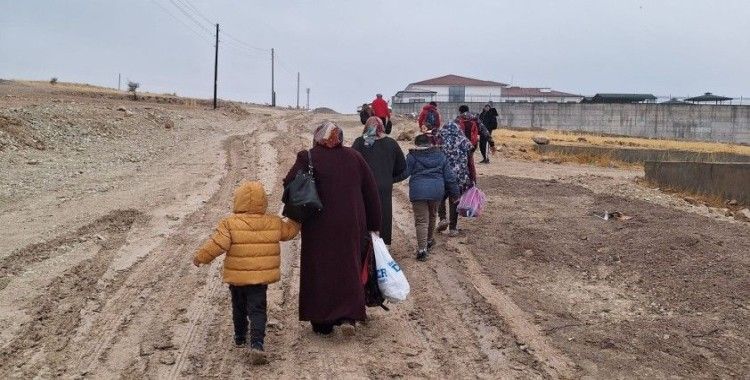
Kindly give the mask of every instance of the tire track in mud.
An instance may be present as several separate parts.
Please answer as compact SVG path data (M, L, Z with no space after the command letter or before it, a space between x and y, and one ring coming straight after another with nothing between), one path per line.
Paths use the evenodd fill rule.
M218 215L224 208L233 188L232 177L227 175L220 180L220 189L208 199L203 207L185 217L176 233L167 237L164 241L136 264L118 276L125 277L128 285L109 298L100 313L103 317L94 319L89 330L94 336L85 337L86 346L81 347L78 360L80 373L85 373L95 377L122 371L132 376L138 376L149 371L154 361L167 362L174 357L175 345L172 341L173 328L185 322L186 307L202 285L211 286L191 269L191 261L188 252L202 237L194 231L197 227L210 224L207 214L213 210ZM230 138L225 144L225 149L236 142L237 138ZM228 155L226 159L229 163L233 158Z
M249 153L260 145L259 137L263 134L263 126L258 126L248 135L231 137L224 145L227 152L226 174L221 181L220 188L200 211L195 221L183 225L180 229L182 234L191 227L189 240L184 242L177 259L183 272L181 276L171 278L168 285L161 281L161 288L168 289L158 294L150 303L154 305L169 303L173 313L162 313L145 316L140 324L147 323L154 328L147 334L140 334L140 342L135 342L139 348L138 357L127 366L133 374L149 374L161 378L165 377L174 378L193 374L200 361L196 359L205 354L211 337L207 333L212 325L220 322L227 313L217 302L217 295L226 295L220 272L222 260L217 260L209 267L207 272L192 268L190 257L194 250L208 235L218 220L230 210L232 194L237 184L252 171L244 162L250 157ZM231 342L231 335L222 337L225 349L227 342Z
M33 377L37 376L50 377L62 376L68 372L70 350L75 349L77 344L67 332L72 332L81 327L82 320L80 311L93 302L96 292L111 292L122 283L103 284L99 282L100 277L104 274L114 259L118 250L125 242L126 235L135 223L145 222L146 216L135 210L116 210L103 217L73 232L40 244L35 244L18 252L32 257L35 250L54 249L61 245L79 241L90 234L97 233L95 239L101 247L96 254L80 262L55 277L39 296L30 303L27 312L32 318L0 352L0 377Z
M469 248L464 237L451 239L438 234L438 243L437 248L428 263L433 266L439 280L445 284L445 277L453 278L464 294L471 297L469 308L475 309L463 318L475 321L473 326L480 327L483 319L485 324L475 331L478 346L485 356L498 359L498 355L492 355L488 347L493 345L500 349L508 362L503 365L505 370L511 370L523 377L539 377L570 378L575 377L577 368L573 361L554 348L533 324L530 317L521 311L510 298L494 286L489 278L484 274ZM402 187L393 199L402 204L408 204L408 196ZM488 341L486 335L488 326L493 326L495 336ZM397 223L401 228L405 223L402 218ZM495 373L500 368L492 368ZM447 274L439 274L447 270ZM439 261L438 266L433 263Z
M492 281L483 273L479 264L470 251L461 243L452 242L448 244L452 251L457 253L466 266L468 275L471 279L473 285L478 292L508 324L519 343L528 346L532 353L539 361L547 373L556 378L574 378L578 369L574 362L564 354L553 346L538 327L531 322L531 317L526 313L507 295L492 285Z
M199 309L204 310L210 306L211 313L194 314L188 318L196 324L191 326L188 337L181 346L174 366L167 370L156 371L160 377L172 378L186 376L231 376L233 370L249 365L242 349L233 349L231 317L231 308L229 304L229 295L221 281L220 269L222 260L217 260L212 266L211 272L208 277L202 276L207 284L212 284L208 290L203 289ZM278 157L278 152L290 149L288 145L279 139L279 132L287 133L286 122L301 118L297 115L273 120L276 128L266 125L258 125L250 137L238 138L238 143L227 145L228 156L237 158L228 160L227 170L235 180L228 182L231 191L242 178L261 180L269 194L269 213L281 202L281 183L278 170L279 162L283 160ZM274 304L280 303L282 295L273 285L269 290L269 318L274 318ZM222 214L211 220L209 224L217 221ZM199 240L205 239L206 232L202 232ZM224 201L231 204L231 195ZM199 323L201 328L196 328Z
M410 203L404 191L404 187L398 186L394 194L394 226L399 240L404 241L403 246L409 247L408 256L399 259L400 265L404 267L412 285L412 297L422 317L419 325L440 365L440 376L459 377L473 376L478 377L512 377L537 378L545 376L537 369L531 356L517 348L503 321L491 313L484 299L471 288L468 277L458 261L444 249L446 238L436 235L437 244L429 260L424 263L418 262L413 258L416 251L414 243L415 239Z
M211 335L224 337L215 342L214 351L220 364L208 368L202 375L207 376L217 374L221 377L254 376L294 377L323 375L327 372L319 370L319 365L311 365L299 352L305 345L305 326L297 320L297 299L299 292L298 282L299 270L299 239L282 245L282 278L280 283L269 286L269 320L271 324L267 332L266 346L272 361L269 366L255 367L248 364L245 349L233 350L230 355L226 355L228 340L232 333L231 319L228 311L221 321L221 329ZM272 193L271 209L280 209L281 179L286 173L287 168L291 167L298 151L309 147L311 136L296 129L308 131L311 120L307 114L282 120L275 127L279 135L271 141L278 158L272 164L277 174ZM229 310L228 298L224 294L221 301L223 309ZM263 161L259 159L258 166Z

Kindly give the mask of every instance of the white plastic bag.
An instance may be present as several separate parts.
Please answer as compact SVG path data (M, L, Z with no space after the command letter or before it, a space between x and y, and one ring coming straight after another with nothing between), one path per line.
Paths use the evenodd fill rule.
M391 302L395 302L404 301L410 292L410 286L401 268L391 256L382 238L373 233L372 237L375 259L376 269L378 277L378 285L384 297Z

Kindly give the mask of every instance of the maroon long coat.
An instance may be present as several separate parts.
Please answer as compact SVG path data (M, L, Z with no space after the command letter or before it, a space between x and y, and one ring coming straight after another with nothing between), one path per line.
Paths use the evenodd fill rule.
M318 193L324 208L322 212L304 223L302 229L299 307L299 320L320 323L334 323L341 319L364 320L366 316L365 307L364 288L360 281L360 272L362 267L363 243L368 236L368 231L379 231L381 224L381 208L376 184L372 172L360 154L353 149L340 146L333 148L315 146L311 151ZM298 171L308 165L307 151L302 151L297 155L297 159L284 180L285 185L293 179Z

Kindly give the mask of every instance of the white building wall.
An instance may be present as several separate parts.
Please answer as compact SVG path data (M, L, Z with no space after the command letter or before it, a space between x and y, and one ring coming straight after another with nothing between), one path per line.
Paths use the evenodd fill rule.
M523 97L510 96L504 97L502 99L503 102L538 102L561 103L565 103L572 102L577 103L581 101L583 97Z
M465 102L485 102L491 100L497 102L501 100L501 86L465 86ZM411 91L427 90L436 92L435 99L437 101L448 101L449 91L449 86L416 85L410 85L404 90Z

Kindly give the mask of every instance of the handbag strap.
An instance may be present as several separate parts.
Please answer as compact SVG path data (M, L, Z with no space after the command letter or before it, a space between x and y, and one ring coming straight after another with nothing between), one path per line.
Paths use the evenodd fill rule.
M313 166L311 154L311 150L310 148L307 152L308 156L308 171L311 176L312 176L314 167Z

